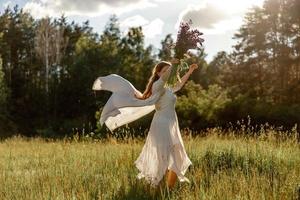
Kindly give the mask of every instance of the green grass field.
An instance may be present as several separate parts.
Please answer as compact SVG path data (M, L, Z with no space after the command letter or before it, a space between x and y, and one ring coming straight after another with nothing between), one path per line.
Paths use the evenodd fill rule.
M300 146L294 136L277 138L278 132L270 130L264 132L258 137L235 136L235 134L224 135L217 129L207 130L207 136L194 138L184 134L184 143L188 154L193 163L185 175L191 180L191 184L177 182L173 191L169 191L163 186L154 190L143 180L136 179L137 171L134 162L141 150L144 141L131 139L121 142L112 139L104 141L87 140L73 141L68 140L54 141L48 141L38 138L30 139L17 137L5 140L0 143L0 199L39 199L120 199L212 199L276 199L280 200L287 199L300 199Z

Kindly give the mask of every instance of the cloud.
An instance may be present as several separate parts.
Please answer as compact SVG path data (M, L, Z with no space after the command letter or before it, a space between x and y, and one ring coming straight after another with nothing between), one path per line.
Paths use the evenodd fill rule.
M127 18L121 22L120 26L123 27L132 27L143 26L149 23L150 22L143 17L139 15L134 15L136 16L132 16Z
M58 13L56 12L52 9L47 9L42 3L36 2L27 2L23 8L26 11L30 12L33 17L37 18L41 18L46 16L50 16L57 17L63 13Z
M143 30L144 30L144 34L149 38L153 38L157 36L162 34L162 30L163 30L164 23L160 18L156 18L156 19L152 21L147 25L145 26Z
M164 22L159 18L153 19L155 20L150 21L139 15L135 15L127 18L120 23L120 27L123 29L125 29L125 33L127 31L129 27L136 27L141 26L143 30L143 32L146 38L150 39L162 34L163 26L164 26Z
M120 15L124 13L129 12L133 10L140 9L157 6L156 4L147 0L100 0L102 1L96 0L37 0L31 0L24 5L24 10L31 12L33 16L39 18L47 15L54 16L58 16L62 14L68 15L81 15L91 17L100 16L105 14L109 14L113 13L117 15Z
M7 2L2 3L2 5L5 9L6 8L11 5L12 5L12 2L11 1L7 1Z
M243 18L241 17L234 17L229 19L223 20L213 25L213 28L206 29L206 27L200 30L206 34L212 35L223 34L227 34L228 31L236 30L241 26L243 22Z
M194 6L196 5L189 5L185 10L180 13L179 19L176 25L178 27L180 21L188 21L191 19L194 27L209 28L213 28L213 25L229 17L229 15L214 5L209 3L205 5Z
M191 27L202 29L200 30L206 34L223 34L231 30L236 30L242 25L243 21L243 17L250 7L254 6L262 6L263 0L246 0L242 1L234 0L225 0L227 1L219 0L209 0L211 1L206 0L201 2L203 3L196 5L189 5L186 9L182 11L175 26L175 29L178 29L180 21L188 21L191 19L193 23Z

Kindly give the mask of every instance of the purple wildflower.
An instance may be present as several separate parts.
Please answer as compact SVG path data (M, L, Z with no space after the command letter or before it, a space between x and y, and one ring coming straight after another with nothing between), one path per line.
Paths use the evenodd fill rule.
M190 24L192 24L191 20L188 22L181 22L180 25L175 46L175 57L179 59L183 58L184 54L190 49L195 49L199 47L204 41L204 39L200 37L203 33L196 29L191 29Z

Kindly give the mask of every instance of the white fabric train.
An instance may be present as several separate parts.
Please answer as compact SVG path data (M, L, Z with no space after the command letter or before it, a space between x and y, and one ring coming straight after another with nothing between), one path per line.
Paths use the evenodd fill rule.
M140 93L130 82L121 76L116 74L111 74L106 76L100 76L94 81L92 89L95 90L105 90L113 92L103 108L100 118L100 124L103 126L104 122L111 132L112 131L117 128L125 124L129 123L138 119L151 112L155 109L155 104L163 93L159 88L163 87L164 81L158 81L157 84L153 85L153 94L148 98L144 100L138 99L134 96L135 92Z

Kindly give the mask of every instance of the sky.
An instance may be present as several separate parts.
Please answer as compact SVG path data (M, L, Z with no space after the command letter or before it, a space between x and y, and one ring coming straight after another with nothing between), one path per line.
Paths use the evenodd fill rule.
M193 23L193 27L204 33L203 37L205 41L203 45L207 54L207 60L211 61L214 56L220 51L225 51L230 52L233 46L236 42L233 38L234 34L243 23L243 17L252 6L262 6L264 0L176 0L83 0L0 0L0 13L8 6L12 7L17 4L22 8L32 14L32 16L38 19L45 16L58 17L64 14L71 21L81 23L88 20L95 31L101 34L109 18L112 14L116 14L118 18L122 34L125 34L129 27L142 26L145 37L145 45L152 45L156 48L161 48L161 42L167 34L171 33L175 41L178 30L179 23L191 19Z

